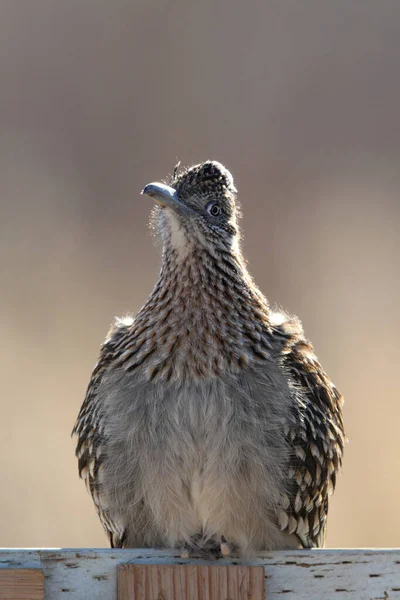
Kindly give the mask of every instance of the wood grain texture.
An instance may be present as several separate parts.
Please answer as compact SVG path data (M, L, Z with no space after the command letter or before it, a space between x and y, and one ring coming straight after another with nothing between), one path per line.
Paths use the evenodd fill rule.
M310 550L263 552L249 560L232 557L210 563L198 557L183 562L177 550L159 549L35 549L30 550L0 549L0 568L24 568L43 569L45 576L45 600L115 600L117 592L117 566L121 564L149 564L178 565L182 564L205 565L239 565L262 566L265 572L267 596L268 600L320 600L324 598L331 600L400 600L400 549L368 549Z
M0 569L0 600L44 600L44 576L43 572L37 569Z
M119 566L117 580L117 600L261 600L265 600L265 573L263 567L226 565L222 566L208 565L147 565L131 564Z

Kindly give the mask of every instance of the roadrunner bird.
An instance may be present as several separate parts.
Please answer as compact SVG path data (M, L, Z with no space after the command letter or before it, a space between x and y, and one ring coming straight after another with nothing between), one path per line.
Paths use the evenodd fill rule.
M168 183L149 183L142 192L156 202L156 222L163 241L162 270L151 295L135 318L117 319L103 345L73 432L77 435L77 453L80 475L85 481L112 547L178 546L185 558L192 551L250 554L259 550L322 546L325 536L329 496L332 492L341 463L344 440L340 394L323 371L297 317L273 311L249 275L240 250L236 190L230 172L216 161L208 161L175 174Z

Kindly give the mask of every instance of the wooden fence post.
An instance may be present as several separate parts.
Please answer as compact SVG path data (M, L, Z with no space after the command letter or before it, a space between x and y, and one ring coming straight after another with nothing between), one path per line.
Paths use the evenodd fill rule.
M0 569L0 600L44 600L44 575L42 571L37 569L9 569Z
M44 580L44 600L117 600L139 600L259 600L322 600L400 600L400 549L386 550L364 549L356 550L309 550L265 552L248 560L233 557L208 562L199 557L183 560L177 551L165 549L40 549L34 550L0 549L0 600L42 600L43 596L33 584L28 591L31 595L16 595L18 577L23 582L25 569L35 569L34 576ZM19 570L12 581L8 569Z
M261 600L265 600L265 573L263 567L239 566L227 565L223 566L209 565L148 565L128 564L118 566L117 591L118 589L117 600Z

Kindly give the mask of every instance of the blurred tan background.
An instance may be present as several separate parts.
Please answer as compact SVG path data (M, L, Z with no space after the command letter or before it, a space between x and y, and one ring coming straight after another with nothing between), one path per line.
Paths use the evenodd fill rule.
M156 281L160 260L147 226L151 201L138 194L145 183L165 176L179 159L186 165L212 157L233 170L243 207L244 248L253 275L268 298L300 316L324 366L346 398L345 413L348 437L344 468L332 505L328 530L328 546L400 546L399 360L400 152L400 3L395 0L302 0L200 0L0 0L0 92L1 314L0 546L106 546L106 541L83 483L79 480L70 433L101 343L114 316L138 311Z

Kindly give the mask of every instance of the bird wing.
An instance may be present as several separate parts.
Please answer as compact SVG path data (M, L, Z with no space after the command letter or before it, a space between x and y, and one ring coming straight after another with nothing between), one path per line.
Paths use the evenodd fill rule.
M77 436L76 455L78 459L79 475L85 482L87 488L91 495L101 522L108 536L111 547L122 547L126 535L124 530L111 516L102 497L101 484L101 473L106 441L102 418L102 408L99 399L99 390L105 375L115 358L121 337L126 329L120 321L112 328L107 338L101 347L98 361L93 370L84 401L79 412L72 434Z
M293 450L288 474L289 480L289 492L284 507L278 511L278 519L281 529L297 536L304 547L320 547L324 545L329 498L335 487L337 473L341 466L343 449L345 440L341 409L344 399L323 370L315 355L313 346L304 336L300 320L288 318L275 329L277 334L281 336L283 343L281 353L282 364L287 372L295 401L293 408L293 420L286 432Z

